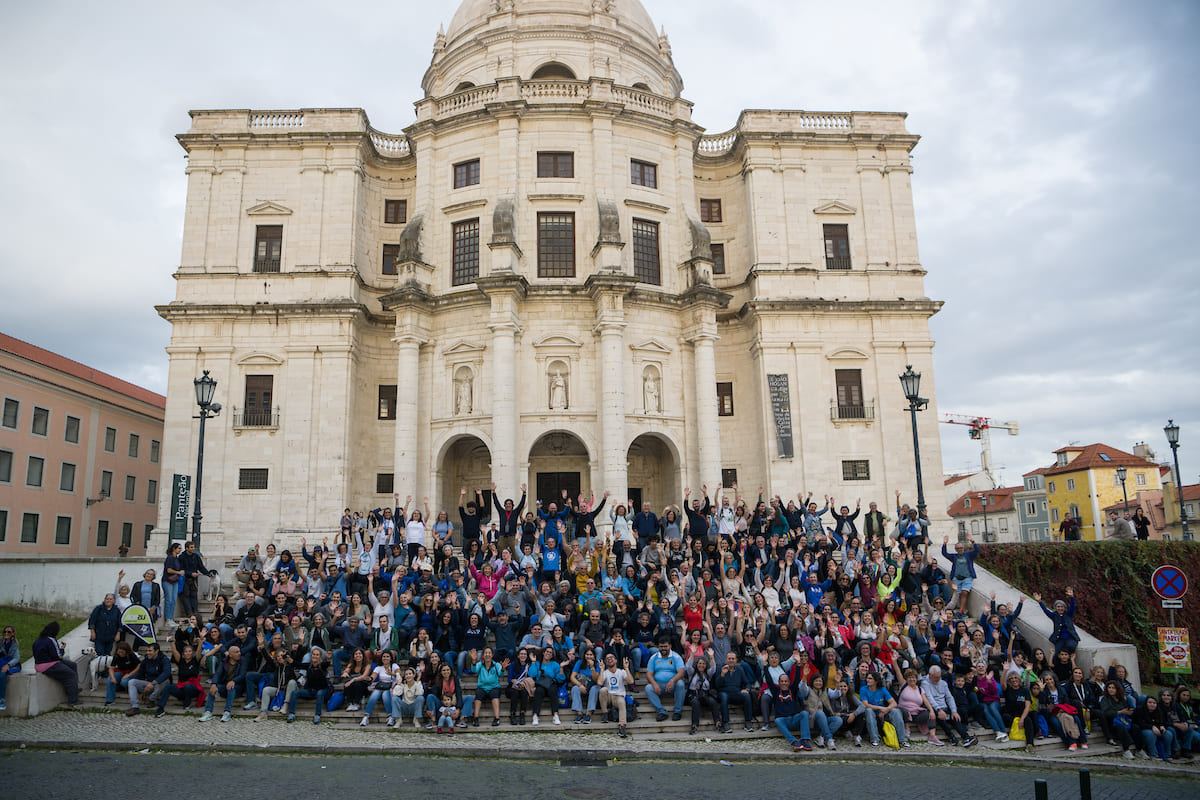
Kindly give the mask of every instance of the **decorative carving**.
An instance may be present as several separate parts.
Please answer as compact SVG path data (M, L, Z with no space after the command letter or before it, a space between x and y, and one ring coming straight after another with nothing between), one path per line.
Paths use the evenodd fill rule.
M463 416L470 415L473 410L473 375L470 368L463 366L457 371L454 383L454 412L456 416Z
M549 406L551 410L566 410L568 407L568 382L567 377L563 375L561 369L556 369L550 377L549 386Z
M661 414L661 393L660 384L655 372L648 368L644 377L643 386L645 410L646 414Z

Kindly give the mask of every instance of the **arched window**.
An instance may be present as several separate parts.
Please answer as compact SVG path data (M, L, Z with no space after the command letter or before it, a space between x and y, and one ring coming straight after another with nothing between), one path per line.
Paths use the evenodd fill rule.
M454 92L459 92L467 90L475 87L475 84L469 81L463 81L455 88Z
M552 62L543 65L536 70L532 75L531 80L576 80L576 75L570 68L562 64L556 62Z

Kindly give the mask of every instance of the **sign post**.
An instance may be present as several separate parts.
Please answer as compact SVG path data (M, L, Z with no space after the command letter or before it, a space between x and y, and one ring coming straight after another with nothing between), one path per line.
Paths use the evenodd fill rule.
M171 514L169 528L169 541L183 540L187 539L187 528L190 505L190 494L191 480L189 475L174 474L172 491Z
M1162 565L1152 574L1151 583L1152 590L1162 599L1162 607L1170 610L1171 629L1175 627L1174 614L1174 609L1183 607L1181 600L1188 590L1188 579L1185 573L1178 567L1171 565Z
M125 609L121 617L122 624L132 634L147 645L152 644L156 641L153 618L150 612L144 605L134 604Z

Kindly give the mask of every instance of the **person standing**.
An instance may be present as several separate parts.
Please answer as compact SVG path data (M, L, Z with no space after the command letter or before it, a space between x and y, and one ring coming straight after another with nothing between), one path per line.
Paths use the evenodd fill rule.
M183 578L184 584L182 592L183 612L188 616L198 614L198 579L201 574L212 577L217 574L215 570L210 570L206 568L203 557L196 549L195 541L188 541L182 554L179 558L184 574Z
M179 557L182 546L176 541L169 546L164 562L163 583L163 595L164 617L169 621L175 618L176 601L182 589L182 583L184 579L184 572Z
M1060 526L1060 532L1063 541L1080 541L1080 524L1070 513L1066 513Z
M1136 538L1140 541L1145 541L1149 540L1150 532L1150 520L1145 514L1143 509L1139 506L1135 511L1131 520L1136 532Z
M116 605L116 596L111 593L105 595L103 602L94 608L88 620L89 638L93 644L96 656L108 656L112 653L113 644L121 629L121 612Z

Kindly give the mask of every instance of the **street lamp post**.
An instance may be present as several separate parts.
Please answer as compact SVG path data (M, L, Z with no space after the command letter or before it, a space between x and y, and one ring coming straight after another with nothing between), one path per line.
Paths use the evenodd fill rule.
M1126 466L1119 466L1116 471L1117 475L1122 487L1124 506L1124 511L1127 516L1129 512L1128 501L1126 486L1127 470Z
M1192 540L1182 494L1182 475L1180 471L1178 456L1179 440L1179 428L1172 420L1163 428L1172 451L1175 468L1175 478L1177 497L1179 504L1183 540Z
M209 370L204 370L201 378L194 379L194 386L197 404L201 410L196 418L200 419L196 478L194 490L194 510L192 524L192 540L198 553L200 550L201 526L202 515L201 510L202 476L204 453L205 424L208 417L220 414L221 404L213 402L217 382L209 374Z
M905 396L908 401L911 417L916 473L918 513L922 519L926 518L926 505L923 487L916 416L916 412L927 408L929 400L919 397L920 373L914 372L911 365L907 365L905 373L899 376Z
M987 510L989 498L983 494L978 495L983 511L983 540L986 542L990 541L988 537L988 527Z

